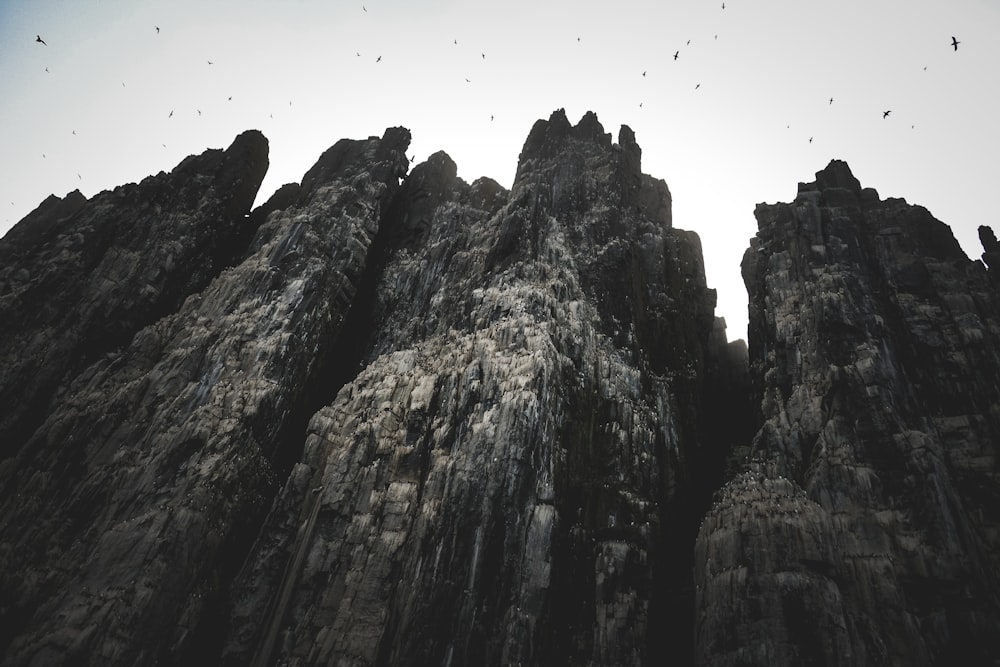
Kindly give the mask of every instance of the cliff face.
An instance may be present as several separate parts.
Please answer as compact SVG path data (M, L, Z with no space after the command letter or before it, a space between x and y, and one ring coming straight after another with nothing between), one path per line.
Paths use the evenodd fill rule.
M641 151L627 126L614 143L592 113L573 126L561 110L530 130L510 192L487 178L465 184L448 155L437 153L408 173L406 129L334 145L301 180L249 211L267 162L265 138L250 131L225 150L187 159L172 172L95 196L47 200L0 242L0 466L0 661L6 665L296 664L932 664L972 652L981 659L1000 652L997 591L1000 337L994 235L982 230L989 270L963 256L948 229L925 211L862 189L843 163L833 163L791 203L757 208L760 230L744 260L751 312L750 346L728 342L705 280L699 239L672 225L667 185L641 172Z
M114 193L47 203L4 239L2 251L18 258L4 274L5 396L15 396L25 378L46 369L26 408L7 421L0 504L0 608L5 664L90 663L370 664L642 663L678 649L690 655L691 543L712 486L700 481L723 460L733 430L718 427L716 394L746 372L739 346L727 346L704 275L698 236L672 228L667 185L640 173L640 149L626 126L615 145L591 113L573 127L561 111L532 128L510 193L486 178L466 185L443 152L405 174L408 132L393 128L380 139L340 142L296 185L286 187L248 216L267 149L260 143L253 159L212 152L184 163L172 173L124 189L137 203ZM48 308L34 274L51 268L75 293ZM102 256L105 262L51 262L72 242ZM226 181L231 200L210 184Z
M923 209L898 199L880 200L874 190L862 188L844 163L834 161L809 184L802 184L793 204L760 205L756 212L759 230L744 258L743 270L750 297L750 353L754 400L760 422L746 470L726 485L706 517L696 545L697 656L705 664L946 664L990 661L1000 654L997 588L1000 560L997 450L1000 434L1000 304L986 269L963 254L948 228Z

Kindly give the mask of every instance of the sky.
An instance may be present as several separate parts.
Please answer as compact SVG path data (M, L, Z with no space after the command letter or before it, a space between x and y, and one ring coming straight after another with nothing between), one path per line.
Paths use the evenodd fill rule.
M410 153L418 163L440 149L450 154L467 183L485 175L510 188L521 148L534 122L563 107L574 124L590 109L615 139L622 123L632 128L643 151L642 171L667 182L673 196L673 226L700 234L709 285L719 291L717 314L726 317L730 340L746 337L747 298L738 265L756 229L755 204L793 200L799 182L807 182L833 158L846 160L863 185L922 206L951 227L969 257L979 258L978 225L1000 226L996 211L996 156L1000 155L1000 0L725 0L619 0L603 3L565 0L344 0L0 0L0 235L51 194L62 196L77 188L86 196L172 168L188 155L228 146L242 130L260 129L270 141L270 165L257 204L284 183L298 181L324 150L341 138L364 138L401 124L413 132Z

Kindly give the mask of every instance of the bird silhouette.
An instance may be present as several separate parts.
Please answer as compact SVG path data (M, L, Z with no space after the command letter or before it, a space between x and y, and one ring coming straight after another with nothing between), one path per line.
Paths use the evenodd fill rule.
M168 118L172 118L174 112L172 109L168 115Z
M155 29L157 34L161 33L160 32L160 30L159 26L154 26Z
M471 80L467 78L465 78L465 80L467 83L471 83Z
M953 35L952 38L952 45L954 50L957 51L958 45L960 43Z
M698 83L697 85L696 83L695 90L696 90L700 88L700 83Z
M491 114L490 118L491 122L494 120L494 115Z
M832 104L834 100L834 99L832 96L829 100L829 104L832 105Z
M891 111L892 110L887 110L883 112L883 116L884 120L886 118L890 115Z
M646 71L643 71L642 76L645 77L646 77L647 73Z
M810 137L808 141L809 141L810 145L813 141L813 137Z
M207 61L208 65L212 65L214 64L213 61L209 60Z
M40 36L41 35L36 35L36 42L44 45L48 45L47 44Z
M363 11L367 13L367 10L365 6L363 5L362 4Z
M679 50L674 52L676 53L673 55L673 59L676 61L678 59L679 55Z
M688 41L687 39L686 45L690 45L691 42L690 38Z
M382 58L381 56L378 56L376 60L377 64L379 62L381 62Z
M196 110L199 117L203 114L202 113L201 110Z
M485 53L481 53L482 59L485 60Z

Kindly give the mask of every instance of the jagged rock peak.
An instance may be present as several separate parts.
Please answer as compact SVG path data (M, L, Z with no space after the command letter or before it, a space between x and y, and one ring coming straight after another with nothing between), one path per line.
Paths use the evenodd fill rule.
M757 206L758 231L743 259L743 273L749 296L750 363L757 430L744 471L720 491L698 537L696 562L698 663L705 664L988 664L1000 649L1000 607L994 594L1000 574L1000 545L996 505L1000 391L1000 304L980 265L964 255L949 228L924 209L894 198L881 201L861 187L844 162L834 161L801 189L794 203Z
M405 154L411 139L411 132L403 127L393 127L387 129L381 138L373 136L365 140L342 139L324 152L313 167L304 175L301 184L300 202L303 203L312 197L314 189L327 182L333 177L340 178L345 167L357 170L366 170L370 166L378 165L376 171L371 174L374 179L381 180L385 174L399 179L405 176L408 166L408 161Z
M879 202L879 197L877 191L871 188L863 188L845 161L833 159L826 167L815 174L815 181L808 183L799 182L796 203L808 199L814 199L818 194L822 201L838 205L851 205L859 203L871 204Z
M641 173L641 150L630 127L621 125L617 144L613 143L594 113L588 111L576 126L570 124L563 109L557 109L547 120L540 120L535 123L522 149L513 190L542 187L550 192L553 212L567 214L584 210L600 198L629 213L669 227L671 223L671 195L665 182Z

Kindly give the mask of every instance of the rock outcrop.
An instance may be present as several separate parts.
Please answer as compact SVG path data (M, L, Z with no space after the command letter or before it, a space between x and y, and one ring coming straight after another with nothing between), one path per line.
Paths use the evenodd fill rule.
M844 163L833 162L789 204L758 207L759 230L742 264L750 298L750 344L728 341L706 281L698 236L673 227L668 186L641 172L641 152L628 126L613 141L592 113L573 125L560 110L530 129L510 191L486 177L466 184L449 156L439 152L407 173L408 130L334 144L305 175L250 211L267 163L267 142L258 132L243 133L229 149L186 159L173 171L87 199L78 193L47 200L0 241L0 577L0 662L4 665L351 665L938 664L1000 655L1000 486L996 471L1000 424L1000 312L995 235L983 228L984 264L965 257L947 228L924 210L861 188Z
M214 247L205 241L243 220L262 177L263 136L243 135L234 146L252 142L250 154L236 153L254 175L221 168L233 151L186 160L171 174L125 189L148 215L121 232L140 248L137 257L99 245L106 220L124 220L131 208L107 203L118 194L102 195L50 227L74 229L75 243L111 259L74 276L90 311L109 317L135 311L148 290L144 272L131 277L119 267L136 267L154 277L168 273L181 285L196 288L170 311L124 340L104 337L105 353L83 368L70 365L45 417L2 463L3 496L0 500L0 593L7 664L150 664L203 660L220 646L228 585L243 559L278 484L302 448L297 438L316 401L309 393L326 384L327 360L338 353L334 343L351 306L381 219L405 171L409 132L394 128L381 139L340 142L320 158L289 206L270 215L248 244L229 238ZM14 341L40 339L59 316L73 323L55 331L76 343L95 317L54 312L44 321L2 319L20 330ZM242 256L224 271L214 255L242 249ZM15 291L14 308L30 308L24 288ZM48 245L41 242L29 249L44 254ZM217 273L210 282L196 277L212 271ZM212 195L212 185L232 195Z
M561 110L531 129L511 192L486 178L466 184L442 152L406 174L408 131L392 128L382 138L337 143L305 176L247 216L261 162L248 150L193 157L173 172L87 201L78 196L47 203L6 237L0 251L22 262L4 274L5 315L5 397L43 366L28 407L5 422L0 509L0 624L4 664L217 664L644 663L678 651L691 655L691 544L711 491L704 470L721 465L735 431L720 426L718 393L746 374L744 347L728 345L705 279L698 236L672 228L667 185L640 172L640 149L626 126L615 144L592 113L573 127ZM45 308L46 287L75 289ZM87 248L106 263L78 259L66 246ZM34 285L35 272L54 268L57 277ZM263 140L250 133L233 146Z
M809 184L801 184L794 203L758 206L759 231L742 261L750 298L750 364L759 427L745 470L723 488L705 519L696 545L697 657L701 664L985 664L1000 654L1000 606L997 595L1000 560L1000 487L997 475L997 448L1000 441L1000 300L982 265L966 258L948 228L922 208L898 199L880 200L875 190L861 188L845 163L834 161Z

